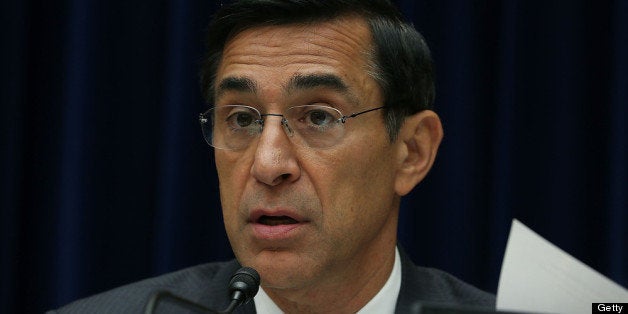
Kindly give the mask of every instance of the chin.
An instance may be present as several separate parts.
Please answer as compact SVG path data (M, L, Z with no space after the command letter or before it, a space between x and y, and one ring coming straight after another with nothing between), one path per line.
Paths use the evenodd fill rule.
M298 287L303 281L307 281L311 272L302 261L293 252L277 251L264 251L251 259L247 265L254 268L259 272L262 279L262 285L265 287L280 289L288 289Z

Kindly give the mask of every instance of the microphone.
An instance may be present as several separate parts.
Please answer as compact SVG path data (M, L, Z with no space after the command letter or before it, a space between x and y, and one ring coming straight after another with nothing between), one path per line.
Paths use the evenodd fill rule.
M229 285L229 293L231 297L231 301L227 308L222 311L218 311L207 308L201 305L176 295L166 290L161 290L154 293L149 300L145 308L144 314L153 314L160 300L165 299L169 299L182 306L190 310L202 313L218 313L220 314L231 313L240 305L250 302L259 290L260 281L260 277L258 273L255 269L248 267L242 267L232 275Z
M241 267L231 278L229 288L229 292L231 296L231 302L227 308L221 313L232 313L239 305L247 303L256 295L259 289L260 281L260 277L258 273L255 269L248 267Z

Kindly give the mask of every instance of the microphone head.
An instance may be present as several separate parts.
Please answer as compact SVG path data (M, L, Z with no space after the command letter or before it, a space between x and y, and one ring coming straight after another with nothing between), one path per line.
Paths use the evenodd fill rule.
M249 302L257 293L259 289L260 281L260 277L258 273L255 269L248 267L242 267L232 276L230 281L229 288L229 293L233 296L235 291L240 291L244 296L243 304ZM235 295L241 295L240 293Z

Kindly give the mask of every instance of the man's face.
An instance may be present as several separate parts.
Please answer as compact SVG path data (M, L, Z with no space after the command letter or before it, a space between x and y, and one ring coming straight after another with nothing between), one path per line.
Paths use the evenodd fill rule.
M364 268L381 263L381 257L390 255L395 246L399 197L394 193L396 143L390 143L380 109L346 121L344 137L337 145L320 150L294 144L281 126L279 117L266 116L262 135L243 151L215 150L225 227L236 257L242 264L260 271L264 287L282 289L296 289L314 285L334 284L333 280L341 280L349 267ZM369 69L366 55L371 43L368 27L361 19L347 18L318 24L257 27L241 32L227 43L216 77L216 106L233 105L248 105L256 108L262 113L279 113L292 106L320 104L337 108L345 115L381 106L383 102L380 88L367 73Z

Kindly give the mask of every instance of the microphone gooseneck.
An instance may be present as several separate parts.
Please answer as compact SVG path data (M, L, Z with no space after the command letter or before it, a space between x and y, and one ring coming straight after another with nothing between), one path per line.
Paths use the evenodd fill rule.
M222 311L217 311L210 309L186 299L180 297L164 290L158 291L152 295L145 308L145 314L153 314L158 304L162 299L168 299L179 305L195 312L208 313L231 313L240 305L250 302L257 293L259 289L260 281L260 277L258 273L255 269L248 267L242 267L232 275L229 285L229 293L231 301L227 308Z

